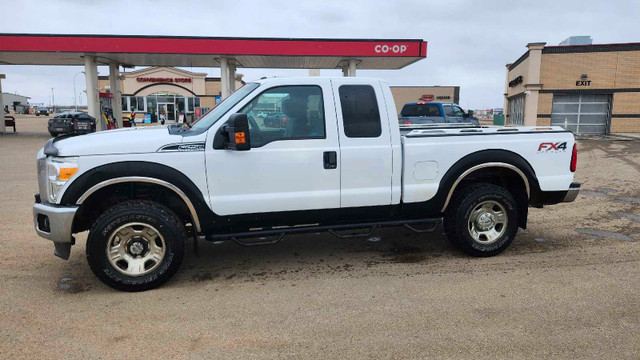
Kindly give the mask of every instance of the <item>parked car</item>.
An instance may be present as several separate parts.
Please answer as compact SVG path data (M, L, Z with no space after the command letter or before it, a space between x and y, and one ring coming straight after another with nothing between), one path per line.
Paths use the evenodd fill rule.
M45 107L36 107L34 111L35 115L38 116L42 115L47 116L49 116L49 109Z
M73 234L89 230L85 253L93 273L106 284L119 290L138 291L155 288L175 275L185 255L187 240L232 241L248 246L274 244L287 235L327 231L339 237L368 236L380 226L404 226L420 234L442 228L452 243L471 256L494 256L509 247L519 228L526 228L529 208L574 201L581 185L573 182L577 158L574 134L556 126L549 127L416 129L401 136L390 86L382 80L362 78L276 78L247 83L192 126L105 131L84 136L51 138L37 156L39 193L33 208L35 231L41 236L54 242L56 255L68 260L74 240ZM260 124L249 114L267 98L277 98L287 118L286 128L271 128Z
M419 102L415 103L408 103L403 106L399 118L399 122L400 126L424 125L429 124L470 124L475 126L479 126L479 120L473 116L473 111L464 112L457 104L453 103L429 102Z
M96 120L85 112L63 112L48 120L48 130L51 136L55 137L62 134L82 134L95 132L96 128Z

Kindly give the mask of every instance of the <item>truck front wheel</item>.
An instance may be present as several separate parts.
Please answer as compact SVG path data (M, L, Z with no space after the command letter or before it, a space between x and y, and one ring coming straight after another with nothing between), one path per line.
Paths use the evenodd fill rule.
M445 215L445 230L449 240L467 254L478 257L484 257L496 255L505 250L514 239L518 229L518 219L517 204L510 192L497 185L484 183L467 186L454 195Z
M131 291L141 291L154 288L164 283L176 273L184 257L185 251L186 233L183 225L175 214L165 206L151 201L133 200L118 204L105 211L95 222L89 232L86 249L87 260L94 274L107 285L118 290Z

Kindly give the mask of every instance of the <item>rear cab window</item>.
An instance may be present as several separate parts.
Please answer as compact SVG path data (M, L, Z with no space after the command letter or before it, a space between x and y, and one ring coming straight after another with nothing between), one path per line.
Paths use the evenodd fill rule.
M381 121L378 104L374 88L369 85L341 85L339 88L339 93L343 120L344 132L347 137L352 138L378 138L382 133Z
M442 116L440 108L437 104L430 104L406 104L402 109L400 115L404 117L428 117L432 116L436 117L440 117Z

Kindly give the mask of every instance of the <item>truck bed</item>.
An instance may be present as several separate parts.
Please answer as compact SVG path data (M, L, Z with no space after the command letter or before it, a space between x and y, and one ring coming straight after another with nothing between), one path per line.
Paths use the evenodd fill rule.
M559 127L473 127L471 128L448 128L411 130L401 136L404 161L403 165L402 200L407 203L427 201L436 195L443 176L458 162L466 158L473 162L473 157L479 157L488 151L505 153L511 157L520 159L532 168L536 176L540 191L559 191L568 189L573 179L573 174L568 171L575 139L571 133Z

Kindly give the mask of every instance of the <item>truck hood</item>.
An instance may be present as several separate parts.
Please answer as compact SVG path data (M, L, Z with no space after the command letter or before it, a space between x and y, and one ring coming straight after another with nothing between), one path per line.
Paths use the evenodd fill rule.
M53 145L57 150L57 156L111 155L116 154L147 153L155 152L162 146L169 144L182 142L182 135L171 135L166 127L156 126L157 127L129 128L96 132L90 134L58 139L51 139L47 146Z

